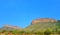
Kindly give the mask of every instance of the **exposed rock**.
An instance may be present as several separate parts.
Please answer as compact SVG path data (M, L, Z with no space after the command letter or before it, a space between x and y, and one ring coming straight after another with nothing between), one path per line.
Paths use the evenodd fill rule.
M40 19L33 20L32 23L33 24L39 23L42 22L57 22L57 20L49 18L38 18Z
M17 26L5 25L3 26L6 28L16 29L20 29L21 28Z

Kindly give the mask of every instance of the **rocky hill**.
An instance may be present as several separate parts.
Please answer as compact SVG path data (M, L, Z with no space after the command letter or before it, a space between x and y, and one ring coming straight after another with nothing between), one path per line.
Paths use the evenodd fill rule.
M0 31L5 30L9 31L14 30L21 30L27 32L37 32L38 31L43 32L49 29L51 31L55 31L56 33L56 30L60 30L60 20L57 20L49 18L38 18L40 19L33 20L31 24L32 25L30 25L27 27L23 29L20 28L20 27L8 25L4 25L1 29L0 27Z
M23 30L28 31L33 32L31 31L35 32L39 31L43 32L48 29L51 31L56 31L56 29L60 29L59 26L60 28L60 22L58 22L58 20L47 18L42 18L34 20L33 20L31 25L27 27Z
M19 29L21 28L17 26L5 25L2 27L9 28L15 29Z
M57 22L57 20L49 18L40 18L35 20L34 21L33 19L32 24L40 23L44 22L45 23L50 22L54 23L52 22Z
M17 26L5 25L1 28L0 27L0 31L6 30L7 31L17 30L21 30L21 28Z

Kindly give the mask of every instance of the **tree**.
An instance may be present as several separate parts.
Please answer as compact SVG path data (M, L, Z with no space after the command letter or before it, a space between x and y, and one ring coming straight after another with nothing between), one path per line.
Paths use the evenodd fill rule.
M46 35L50 35L51 33L52 32L48 29L43 33Z
M57 21L60 22L60 20Z

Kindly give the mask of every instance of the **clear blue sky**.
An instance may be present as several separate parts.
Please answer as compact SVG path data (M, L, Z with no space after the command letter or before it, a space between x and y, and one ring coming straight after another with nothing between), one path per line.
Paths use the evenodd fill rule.
M33 19L40 18L54 18L58 20L59 18L60 20L60 0L0 0L0 26L3 26L4 24L8 24L21 27L24 28L28 26L29 24L30 26L30 24Z

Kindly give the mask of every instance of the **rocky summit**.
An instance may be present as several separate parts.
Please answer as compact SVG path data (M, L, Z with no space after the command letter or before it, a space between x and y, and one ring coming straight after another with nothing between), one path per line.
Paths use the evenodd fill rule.
M50 18L38 18L40 19L36 19L32 21L32 25L33 24L44 22L44 23L47 22L45 23L49 22L53 22L51 23L56 22L57 22L57 20Z
M17 26L5 25L1 28L0 29L1 30L5 30L9 31L14 30L20 30L21 28Z
M4 27L9 28L15 29L19 29L21 28L17 26L5 25L4 26Z

